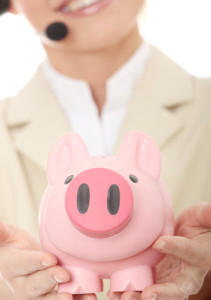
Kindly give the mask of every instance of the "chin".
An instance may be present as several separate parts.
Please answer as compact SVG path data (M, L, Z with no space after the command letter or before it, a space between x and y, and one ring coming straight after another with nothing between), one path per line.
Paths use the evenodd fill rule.
M133 38L136 34L136 38L140 38L138 31L138 26L135 21L129 28L115 28L115 31L112 27L102 30L92 30L88 31L88 29L80 32L75 32L74 30L70 31L69 35L63 40L59 42L53 42L45 38L41 39L45 46L57 49L68 51L82 52L91 51L89 52L99 51L111 48L117 46L122 42L128 38L129 39Z

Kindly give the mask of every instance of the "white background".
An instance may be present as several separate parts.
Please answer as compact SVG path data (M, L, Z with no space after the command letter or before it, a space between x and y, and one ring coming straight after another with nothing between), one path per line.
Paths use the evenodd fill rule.
M146 40L157 46L161 49L189 72L200 77L211 77L211 0L148 0L147 9L141 27L142 34ZM0 18L0 99L16 94L26 82L34 73L39 63L44 59L45 55L38 38L35 32L21 16L14 16L6 14Z

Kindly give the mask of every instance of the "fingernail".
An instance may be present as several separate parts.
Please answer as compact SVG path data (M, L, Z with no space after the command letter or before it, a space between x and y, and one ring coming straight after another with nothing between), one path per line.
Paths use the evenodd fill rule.
M163 250L167 248L167 243L163 240L159 240L155 242L152 247L159 250Z
M54 265L57 263L51 259L52 260L48 259L45 259L42 261L42 265L45 266L49 267Z
M68 275L54 274L54 278L56 282L57 281L59 283L61 283L66 282L70 280L70 277Z
M158 299L157 294L156 296L155 294L151 296L152 297L148 299L150 300L157 300Z

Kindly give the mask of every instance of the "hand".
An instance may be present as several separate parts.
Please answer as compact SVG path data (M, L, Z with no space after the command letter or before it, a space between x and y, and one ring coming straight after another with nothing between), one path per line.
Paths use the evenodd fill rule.
M203 203L199 203L187 209L176 219L175 237L162 237L156 241L153 248L167 255L157 267L156 274L158 284L153 285L145 289L142 294L142 299L163 299L168 300L172 299L176 300L187 299L191 295L197 294L200 290L203 284L205 276L211 268L211 204Z
M188 299L189 296L198 293L202 286L206 275L211 268L211 204L203 203L199 203L181 213L181 215L176 219L175 237L167 236L159 238L153 246L153 248L166 255L156 269L156 276L157 284L147 287L142 294L140 292L108 293L108 296L113 300L121 299L122 300L130 300L134 299L141 300L177 300Z
M55 257L49 253L43 252L37 241L23 230L14 226L0 222L0 269L2 278L4 279L12 292L16 300L64 300L72 300L72 295L65 293L58 294L55 289L58 283L69 281L70 277L69 273L63 268L56 265L57 261ZM86 295L79 296L74 296L79 300L83 299L86 300ZM93 299L95 300L95 295L92 295Z

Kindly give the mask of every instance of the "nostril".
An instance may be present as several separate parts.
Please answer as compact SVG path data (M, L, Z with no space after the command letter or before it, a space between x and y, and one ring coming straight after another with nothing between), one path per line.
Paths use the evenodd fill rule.
M89 186L86 184L81 184L79 187L77 194L77 206L78 210L81 214L85 214L87 211L89 207L90 197L90 193Z
M116 184L112 184L114 185L111 185L108 191L107 200L107 208L109 212L111 215L115 215L117 214L119 210L120 200L120 193L119 188Z

